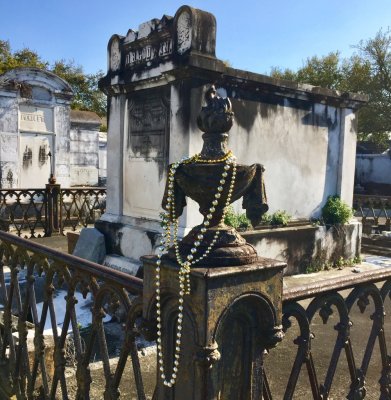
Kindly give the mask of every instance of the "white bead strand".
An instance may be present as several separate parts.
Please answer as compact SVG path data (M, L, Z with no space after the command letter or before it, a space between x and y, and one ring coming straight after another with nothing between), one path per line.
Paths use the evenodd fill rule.
M217 241L220 231L216 230L212 240L202 255L195 259L194 256L204 237L204 233L206 232L221 197L228 174L232 164L232 174L227 196L220 223L223 222L229 205L231 200L236 178L236 162L231 150L221 160L201 160L199 154L189 159L182 159L180 163L174 163L169 170L166 211L163 215L162 222L164 230L164 238L162 238L155 269L157 327L157 346L158 364L164 386L171 387L175 384L179 365L183 322L183 314L184 294L190 294L190 268L208 255ZM178 233L179 223L176 217L174 189L175 181L175 173L179 165L194 162L225 162L224 169L214 199L207 215L200 229L201 233L197 235L197 239L191 247L190 252L187 256L185 261L182 260L180 253L178 239ZM170 379L166 379L163 356L162 334L161 305L160 276L162 251L168 251L172 241L177 261L180 267L178 274L179 284L178 317L176 331L176 337L174 355L174 363Z

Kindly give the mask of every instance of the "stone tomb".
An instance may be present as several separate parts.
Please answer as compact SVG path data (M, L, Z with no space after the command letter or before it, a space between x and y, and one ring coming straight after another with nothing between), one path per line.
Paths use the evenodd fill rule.
M62 79L54 75L35 68L19 68L7 72L0 77L0 127L1 139L0 156L1 188L43 188L47 182L50 174L50 160L48 156L49 150L53 156L57 153L56 161L59 171L64 171L65 167L63 157L60 155L68 150L67 136L69 136L69 115L70 103L73 95L71 87ZM54 151L57 146L58 151Z
M231 130L229 147L238 158L238 162L246 164L261 163L265 168L266 191L271 212L285 210L296 218L307 219L318 216L328 196L338 194L348 204L352 203L356 133L356 111L365 101L365 97L276 79L261 75L228 67L215 57L216 21L212 14L183 5L173 17L165 16L141 24L137 31L129 30L125 36L113 35L108 44L108 73L100 82L100 87L108 96L108 186L107 211L96 225L105 235L108 252L125 257L128 263L139 264L139 256L153 253L161 230L159 219L168 163L199 152L202 146L201 134L196 123L206 90L214 83L220 95L231 99L236 122ZM190 199L180 221L181 235L202 220L197 207Z
M49 151L52 155L53 170L59 184L66 187L73 186L90 186L98 184L99 158L99 129L101 122L99 116L92 112L71 110L70 106L73 96L72 89L68 83L52 73L35 68L19 68L9 71L0 76L0 188L44 188L50 175L51 169Z
M97 186L99 177L99 130L101 123L101 119L96 113L88 111L71 110L70 115L70 120L71 124L70 131L70 156L69 160L70 168L70 185L73 186L81 185L86 186Z

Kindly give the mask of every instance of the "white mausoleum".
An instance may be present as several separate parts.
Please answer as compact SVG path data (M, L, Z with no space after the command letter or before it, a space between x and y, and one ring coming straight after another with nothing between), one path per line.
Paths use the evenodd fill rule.
M69 84L64 80L52 73L35 68L17 68L0 76L0 184L1 188L42 188L47 182L52 171L58 182L64 187L77 186L89 186L98 185L99 171L99 129L101 122L99 116L91 112L71 110L70 104L74 95Z

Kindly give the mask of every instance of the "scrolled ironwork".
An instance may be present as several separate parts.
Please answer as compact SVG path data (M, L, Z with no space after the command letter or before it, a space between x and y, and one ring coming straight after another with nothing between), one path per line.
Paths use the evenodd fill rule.
M75 231L94 223L97 218L105 212L106 204L106 188L69 188L67 189L61 189L60 196L60 229L63 234L68 230Z
M14 232L19 236L24 237L42 237L46 235L47 231L47 209L46 205L48 200L48 195L46 189L0 189L0 230Z
M120 272L52 250L0 231L0 296L3 307L0 316L0 397L5 393L8 397L51 399L58 398L84 400L93 398L95 373L93 367L96 350L100 353L100 363L103 380L99 382L101 395L108 399L121 399L121 383L131 374L132 395L141 400L149 398L144 391L147 383L143 378L137 343L138 337L146 335L149 340L155 338L154 325L147 325L141 320L143 282ZM391 271L384 268L351 276L347 279L331 279L285 290L283 296L283 331L287 334L279 347L270 349L270 355L260 354L253 370L258 396L263 392L263 398L269 400L282 398L287 400L304 396L299 376L306 375L309 383L305 395L312 399L343 398L354 400L377 397L381 400L391 399L391 357L387 348L386 332L389 327L389 318L385 313L385 301L390 302L391 288ZM275 394L280 373L278 369L269 370L263 361L284 346L295 354L282 394ZM314 334L319 322L336 330L336 338L331 341L331 355L324 366L324 374L320 374L318 348L325 346ZM123 318L123 335L114 364L107 337L105 319L110 314L112 318ZM84 334L78 322L78 299L91 297L92 311L88 335ZM379 354L381 363L376 387L369 385L368 379L375 351ZM367 319L368 335L363 334L364 344L357 347L351 332L362 330L357 316ZM334 387L343 355L346 359L346 389ZM201 349L200 358L212 363L218 359L217 346ZM60 289L62 294L63 312L57 311L55 299ZM291 344L286 342L294 326L300 331ZM272 331L282 337L279 325ZM51 333L47 335L47 323L50 319ZM73 364L69 361L70 345L72 349ZM260 329L257 334L261 337L266 333ZM336 388L338 392L337 397L333 394ZM346 390L340 397L341 390Z
M291 302L285 304L283 310L283 326L285 332L292 327L291 318L296 319L300 330L300 335L293 341L298 347L297 352L293 367L290 374L284 397L284 399L291 399L295 391L300 372L303 365L305 364L309 378L312 392L315 398L319 398L319 387L315 371L311 349L311 341L313 335L310 329L310 323L305 309L298 303Z
M0 230L13 233L23 238L37 238L51 235L57 232L64 234L68 231L78 231L82 228L92 224L105 212L106 204L106 189L95 187L71 188L63 188L59 185L47 185L46 188L30 189L0 189Z
M391 271L385 270L362 273L362 276L355 276L348 281L333 279L319 283L315 283L305 286L288 289L284 292L283 315L284 332L288 332L293 325L298 326L299 335L293 342L298 346L295 359L291 368L283 399L288 400L304 393L314 399L328 399L333 388L338 391L337 398L346 398L350 400L357 400L367 398L378 398L382 400L391 399L391 357L388 353L385 332L391 326L384 310L384 303L391 295ZM313 351L325 345L316 341L312 332L317 323L313 322L318 314L323 324L327 324L337 319L337 323L333 322L333 327L337 332L330 360L324 365L325 375L322 380L316 367L320 354ZM364 335L365 343L362 349L352 341L351 332L352 327L364 334L359 325L354 324L356 318L353 309L357 309L358 315L363 313L367 316L369 310L371 306L368 320L369 332L368 337ZM370 370L371 362L378 347L380 352L381 372L378 381L378 388L368 387L366 378ZM347 370L343 373L346 378L350 377L350 383L346 393L342 395L343 388L335 387L335 376L337 367L341 362L341 354L346 356ZM298 379L300 374L306 374L311 385L306 390L302 387L298 389ZM273 374L266 370L266 375L269 382L273 382ZM358 360L358 354L363 351L362 359ZM303 369L304 364L307 368Z
M95 348L100 352L103 379L100 392L107 399L120 399L120 385L125 376L130 376L139 400L146 400L136 340L141 333L136 324L141 314L141 305L142 281L117 271L55 251L35 243L26 241L8 233L0 232L0 289L3 308L0 324L0 362L3 366L0 379L0 394L14 395L18 398L63 399L75 399L82 400L91 399L92 387L92 373L90 368L94 361ZM108 349L104 319L108 312L113 317L122 314L124 329L124 339L119 345L119 356L113 366L113 356ZM92 305L91 323L88 334L82 337L82 330L78 318L78 300L82 297L91 299ZM58 311L58 304L55 300L60 293L63 298L62 311ZM73 364L68 358L72 355L74 359ZM131 366L126 366L129 359Z

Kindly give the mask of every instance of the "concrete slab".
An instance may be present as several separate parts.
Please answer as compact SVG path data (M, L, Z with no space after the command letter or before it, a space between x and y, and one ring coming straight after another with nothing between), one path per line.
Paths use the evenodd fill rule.
M51 237L36 238L32 239L34 238L28 239L32 241L48 247L55 250L61 251L65 253L68 253L68 246L67 237L62 235L56 235Z
M284 277L284 289L286 289L298 286L302 286L313 283L318 283L323 280L336 279L350 275L353 276L363 272L371 271L391 267L391 258L389 257L368 255L362 255L363 262L352 267L346 267L342 269L335 269L307 274L301 274Z
M74 255L85 259L99 264L102 264L106 254L105 239L104 235L101 232L94 228L83 228L80 234L80 236L76 244L73 254Z

